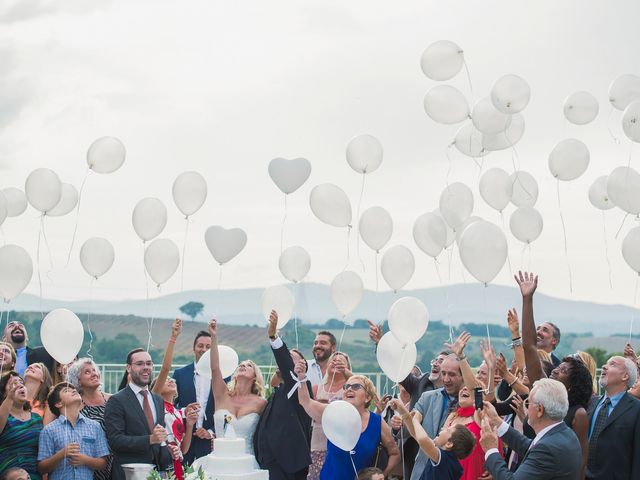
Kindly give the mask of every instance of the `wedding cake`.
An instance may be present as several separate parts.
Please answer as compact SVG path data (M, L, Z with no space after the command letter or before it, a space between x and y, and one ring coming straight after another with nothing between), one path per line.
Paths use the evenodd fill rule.
M247 452L245 439L236 436L233 426L229 425L225 430L225 436L221 438L215 438L213 442L213 452L207 456L197 459L193 464L194 473L187 476L187 480L196 480L201 478L197 472L202 471L205 480L269 480L269 471L257 469L257 463L254 456Z

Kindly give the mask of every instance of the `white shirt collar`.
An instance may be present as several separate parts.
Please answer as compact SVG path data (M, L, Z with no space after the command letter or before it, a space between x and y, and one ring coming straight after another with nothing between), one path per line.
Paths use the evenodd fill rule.
M548 426L541 430L536 436L533 440L531 446L533 446L537 444L542 438L542 437L552 429L558 425L562 424L563 422L561 421Z
M141 387L133 383L129 383L129 386L132 390L136 396L139 395L140 391L145 390L149 391L148 390L148 387Z

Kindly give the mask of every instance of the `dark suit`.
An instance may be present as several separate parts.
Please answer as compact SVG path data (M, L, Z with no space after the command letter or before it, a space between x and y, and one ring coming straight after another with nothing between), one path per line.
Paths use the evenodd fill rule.
M108 442L113 454L112 480L125 480L125 475L120 465L128 463L147 463L154 464L158 470L166 470L172 463L172 457L167 447L156 444L151 445L148 440L151 433L141 405L132 389L128 386L110 397L106 404L105 411L105 429ZM152 394L157 418L155 423L164 427L164 402L158 394Z
M640 479L640 402L626 392L611 412L607 419L603 429L598 436L596 448L589 451L589 456L596 455L596 467L591 471L587 472L587 478L612 480L623 479ZM589 418L590 426L596 406L602 398L601 396L598 402L590 403Z
M310 453L311 427L311 419L299 403L297 389L291 398L287 398L288 392L296 385L291 375L294 369L294 364L287 346L283 343L281 347L273 350L274 355L284 383L277 387L270 397L261 417L254 436L254 448L258 462L262 468L269 470L269 480L282 480L305 479L311 462ZM306 386L312 395L309 381Z
M503 441L511 446L522 459L517 470L513 472L509 471L503 458L497 453L492 453L486 461L485 466L495 480L518 480L522 479L551 480L578 480L580 473L582 458L581 448L575 433L564 423L560 423L547 432L535 445L531 446L533 440L526 437L517 431L510 427L506 434L501 437Z
M197 401L194 374L194 363L191 363L181 368L174 371L173 377L176 381L178 396L175 404L180 408L184 408L188 405ZM190 448L185 457L185 461L190 464L197 458L203 457L211 453L212 447L212 440L201 439L195 435L196 429L194 425L194 434L192 438ZM215 431L213 417L215 408L214 401L210 385L207 405L205 411L205 417L203 423L203 428L209 430Z
M26 358L27 362L27 366L36 363L40 362L46 365L51 374L53 372L54 360L46 350L44 347L40 347L32 348L27 346Z

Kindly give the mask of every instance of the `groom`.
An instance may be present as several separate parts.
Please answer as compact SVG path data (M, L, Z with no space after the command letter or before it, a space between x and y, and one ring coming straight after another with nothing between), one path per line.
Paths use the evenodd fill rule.
M293 379L294 365L306 372L306 361L300 352L294 350L290 351L276 332L278 316L276 312L272 311L269 319L268 332L272 350L283 382L273 392L262 414L254 436L254 448L257 460L261 468L269 470L269 480L305 480L311 463L310 453L311 419L298 402L297 387L297 376ZM310 382L305 382L311 395Z

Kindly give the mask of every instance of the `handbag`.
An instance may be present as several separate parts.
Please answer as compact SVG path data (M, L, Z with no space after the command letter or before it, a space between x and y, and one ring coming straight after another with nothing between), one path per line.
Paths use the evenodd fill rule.
M371 466L378 468L383 471L386 469L388 462L388 454L381 441L380 441L377 446L374 464Z

